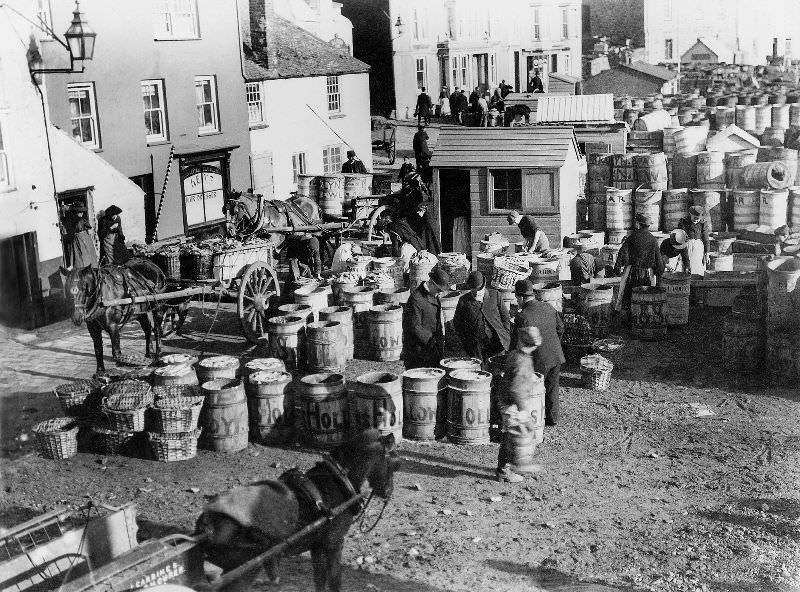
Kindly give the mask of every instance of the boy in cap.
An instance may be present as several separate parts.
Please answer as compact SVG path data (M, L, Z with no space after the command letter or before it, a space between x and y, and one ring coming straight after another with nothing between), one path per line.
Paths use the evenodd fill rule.
M507 216L508 223L512 225L517 225L524 240L524 246L523 251L528 253L548 251L550 247L548 238L541 230L533 217L529 215L523 215L516 211L511 211Z
M469 274L466 285L469 291L460 297L454 315L453 324L467 355L482 360L485 367L489 357L507 350L510 344L510 315L501 302L496 290L488 288L485 278L480 271L474 271Z
M440 361L443 356L444 338L443 318L440 299L436 296L440 293L449 290L451 281L449 275L438 267L434 267L429 276L429 280L413 289L405 306L403 317L403 358L406 369L425 367L438 367Z
M711 223L706 215L703 207L695 205L689 208L689 214L680 221L678 227L686 232L687 238L687 252L690 263L690 272L695 275L703 275L709 260Z
M649 231L651 220L647 215L640 213L634 217L635 229L624 241L618 255L617 266L623 268L623 272L620 287L620 300L616 308L628 308L633 287L646 286L655 286L657 278L663 274L664 265L656 238Z
M516 347L507 354L504 372L498 391L498 401L503 417L503 439L499 450L496 477L499 482L519 483L525 479L518 473L533 473L541 471L542 466L533 464L511 465L511 452L514 445L513 436L526 434L534 429L535 423L531 414L531 402L533 391L533 386L536 382L535 353L542 344L542 337L538 328L533 326L519 328L515 335Z
M366 174L367 171L362 161L356 156L356 152L351 149L347 151L347 160L342 164L341 171L343 173L351 173Z
M669 239L662 241L659 249L664 261L666 271L677 272L688 272L690 265L689 257L687 251L687 237L685 231L679 228L671 231Z
M529 280L519 280L515 286L515 293L517 297L519 309L515 317L514 325L518 332L523 327L535 327L539 330L541 337L541 343L533 354L535 370L544 376L546 393L545 402L545 425L556 425L559 416L560 374L561 365L566 361L561 346L561 337L564 331L564 325L562 319L553 307L549 304L536 299L533 283Z

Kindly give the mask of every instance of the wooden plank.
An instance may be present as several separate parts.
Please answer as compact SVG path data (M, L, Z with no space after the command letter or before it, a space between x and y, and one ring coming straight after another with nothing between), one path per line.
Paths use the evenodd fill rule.
M155 294L108 300L103 300L101 304L107 307L136 304L155 301L157 302L177 298L196 295L211 291L217 287L218 283L213 283L209 282L209 284L175 291Z

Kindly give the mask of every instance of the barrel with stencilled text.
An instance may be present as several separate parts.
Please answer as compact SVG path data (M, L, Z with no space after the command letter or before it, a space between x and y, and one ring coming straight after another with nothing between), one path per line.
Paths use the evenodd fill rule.
M401 377L395 374L387 372L371 372L357 377L353 390L353 395L350 401L351 424L355 430L377 429L383 435L394 434L397 442L402 438L403 424L403 405L401 383Z
M489 442L491 373L479 370L455 370L448 375L448 400L447 431L448 439L457 444L484 444Z
M302 421L302 438L308 445L321 448L328 448L337 446L345 440L349 427L349 408L344 376L340 374L319 373L309 375L301 378L296 390Z
M403 413L404 415L403 436L408 439L415 440L433 440L443 435L445 431L444 415L442 411L446 409L446 388L445 371L438 368L416 368L405 371L402 376Z
M247 447L249 431L248 418L248 409L242 380L222 378L205 382L201 386L201 391L205 398L200 420L203 431L200 442L203 447L210 450L225 452L239 452Z
M275 357L283 361L289 371L297 369L303 364L305 350L305 338L306 318L298 315L275 316L268 320L267 328L270 352Z

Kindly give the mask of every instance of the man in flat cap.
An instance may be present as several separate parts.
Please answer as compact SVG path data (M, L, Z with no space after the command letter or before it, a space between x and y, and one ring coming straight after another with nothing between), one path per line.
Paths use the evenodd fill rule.
M511 211L507 216L508 224L517 225L524 241L523 251L529 253L548 251L550 247L548 238L540 228L533 217L529 215L524 215L516 211Z
M682 219L679 223L678 228L684 230L687 236L687 252L690 263L690 272L694 275L703 275L709 260L711 223L706 214L705 209L701 206L696 205L689 208L689 214Z
M517 331L525 327L537 327L541 335L541 344L533 354L534 366L536 371L543 375L546 393L545 400L545 425L554 425L558 422L560 388L559 384L561 364L566 361L561 346L561 337L564 331L564 325L560 316L550 304L536 299L533 283L529 280L519 280L515 286L515 293L517 297L519 309L515 317L514 325Z
M489 357L507 350L510 344L510 318L508 312L501 302L497 291L488 287L485 277L480 271L474 271L469 274L466 285L469 291L460 297L454 315L453 324L467 355L482 360L485 368Z
M635 229L622 243L617 260L617 267L622 269L622 277L619 291L620 297L617 306L617 310L628 309L633 288L643 286L655 286L657 279L663 274L664 264L659 249L658 242L649 229L651 221L647 215L640 213L635 216L634 223Z
M403 317L403 358L406 369L425 367L438 367L444 351L444 326L441 302L437 294L449 290L451 282L449 275L437 266L431 271L428 281L423 282L412 291L405 306Z
M342 164L341 171L343 173L351 173L366 174L367 172L366 168L362 161L357 156L354 150L351 149L347 151L347 160Z
M684 230L677 228L670 233L670 237L662 242L659 249L663 259L666 271L675 272L689 272L690 266L689 257L687 251L687 236Z

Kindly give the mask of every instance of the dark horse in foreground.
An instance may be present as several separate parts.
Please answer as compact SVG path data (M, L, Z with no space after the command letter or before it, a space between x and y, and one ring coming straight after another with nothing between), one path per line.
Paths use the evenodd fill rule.
M295 468L285 473L276 481L261 481L220 494L207 505L197 523L197 531L206 535L206 557L227 572L255 557L321 517L359 492L364 481L368 481L374 494L388 500L393 491L393 475L401 462L393 450L395 438L391 435L382 437L377 430L368 430L336 449L304 474ZM344 537L361 510L361 505L357 504L330 519L322 527L310 533L287 551L290 555L311 551L316 592L338 592L341 588L341 559ZM256 569L224 589L228 591L248 590L261 570ZM277 570L279 558L265 561L268 578L277 583Z
M145 356L151 356L151 336L155 346L154 351L156 358L160 353L161 330L166 303L149 300L140 304L130 305L104 306L103 301L140 296L150 296L164 292L166 288L166 279L161 269L146 259L132 259L123 265L109 265L98 268L89 266L69 271L61 270L66 275L65 288L68 300L72 301L73 308L72 317L73 323L78 326L85 321L93 342L98 373L104 371L102 332L106 331L110 336L114 360L120 359L120 328L133 317L137 319L145 334Z

